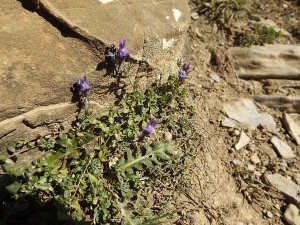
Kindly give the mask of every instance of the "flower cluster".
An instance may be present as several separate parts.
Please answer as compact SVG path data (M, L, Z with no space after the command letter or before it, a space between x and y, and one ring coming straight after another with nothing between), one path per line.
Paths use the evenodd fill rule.
M183 79L187 77L187 72L189 68L189 64L190 63L186 62L182 65L181 71L177 72L176 75L181 79Z

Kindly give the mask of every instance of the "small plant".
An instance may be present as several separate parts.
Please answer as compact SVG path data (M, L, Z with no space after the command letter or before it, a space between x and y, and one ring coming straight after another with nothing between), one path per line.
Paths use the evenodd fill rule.
M62 126L58 131L34 138L19 140L15 147L8 147L9 156L0 156L4 173L0 178L0 224L7 224L106 224L145 225L170 223L178 220L178 215L176 209L170 210L163 204L164 192L157 196L153 194L155 189L166 182L172 183L174 188L184 182L184 176L187 164L193 151L192 136L178 140L164 140L162 132L172 132L174 138L179 135L183 137L189 133L195 133L190 119L193 114L193 110L184 104L185 90L180 87L186 77L190 65L186 62L177 76L172 74L166 83L159 86L152 86L144 92L139 92L136 87L131 93L126 93L118 103L102 111L100 117L94 117L93 112L88 103L88 94L91 87L87 83L86 77L80 78L77 82L81 95L81 99L85 105L85 114L77 120L71 130L65 131ZM28 163L18 163L18 155L33 148L39 148L44 154ZM125 42L123 38L119 50L121 61L117 62L119 67L130 52L123 53ZM182 181L173 182L177 179Z
M277 32L273 27L269 27L259 24L255 24L252 29L252 34L242 34L239 39L240 45L248 47L252 45L259 45L270 44L274 44L275 40L281 36L282 34L281 30Z
M244 19L242 18L247 17L254 18L251 13L246 7L246 1L242 0L198 0L196 4L199 4L199 9L200 13L204 13L208 15L210 19L215 21L219 23L221 25L227 27L230 23L233 20Z

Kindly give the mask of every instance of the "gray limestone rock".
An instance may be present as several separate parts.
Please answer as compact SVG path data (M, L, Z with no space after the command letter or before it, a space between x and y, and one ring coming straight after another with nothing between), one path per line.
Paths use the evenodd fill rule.
M251 125L256 127L260 124L265 125L270 124L274 126L276 126L276 124L272 116L266 113L259 113L257 110L255 105L251 100L247 99L240 99L239 101L231 103L226 104L222 107L230 119L232 119L244 125Z
M282 176L282 175L275 173L277 174L265 174L263 177L262 181L266 184L276 188L277 189L284 194L285 197L287 202L297 205L299 208L300 204L300 197L298 194L300 191L300 186L299 186L294 183L289 179Z
M250 142L250 139L242 130L239 141L235 146L235 149L238 150L239 150L244 147Z
M286 209L284 213L283 218L288 225L300 225L300 219L299 210L295 205L291 204L289 204Z
M273 45L257 46L252 46L248 48L238 47L231 47L229 50L229 54L233 57L236 70L237 73L240 78L251 78L255 79L272 78L280 78L299 79L300 75L300 66L299 62L300 58L300 46L293 45L277 44L271 44Z
M295 122L291 117L290 115L284 112L283 113L283 117L282 115L283 122L287 130L291 135L297 143L299 146L300 142L300 125Z
M283 141L278 138L279 137L274 136L271 140L271 142L275 147L277 151L282 158L294 158L297 156L294 153L294 152L290 146L288 145Z

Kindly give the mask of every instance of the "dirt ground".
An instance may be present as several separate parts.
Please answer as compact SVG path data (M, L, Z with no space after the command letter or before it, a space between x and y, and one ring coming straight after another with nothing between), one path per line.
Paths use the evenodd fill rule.
M239 137L234 134L236 130L245 132L249 136L262 162L255 168L259 172L278 173L292 177L299 173L300 147L290 138L282 124L280 111L257 105L260 112L266 112L274 116L281 139L286 141L294 150L297 157L291 160L284 160L280 158L270 159L259 147L264 143L269 144L270 136L261 128L253 130L248 127L239 126L234 129L221 128L221 122L226 116L223 110L223 104L242 98L252 99L253 94L268 94L265 85L266 81L241 80L237 77L232 60L228 54L228 48L235 45L235 38L220 27L214 22L209 21L206 15L201 15L198 19L192 20L189 32L192 50L190 63L191 67L186 84L190 94L189 103L195 107L197 114L195 119L198 125L198 130L202 135L203 141L197 150L197 156L195 162L194 169L190 174L193 183L189 194L179 204L184 205L186 220L181 223L200 225L212 224L245 225L283 224L282 215L287 204L285 201L275 195L271 196L267 194L263 197L257 198L248 191L240 187L240 183L234 175L234 167L231 163L233 159L238 159L247 164L253 150L245 149L235 152L232 148L238 141ZM291 3L275 2L269 0L249 2L249 7L261 16L271 19L280 27L287 30L293 30L299 21L299 7L292 7ZM289 37L280 37L276 43L299 45L299 32L298 37L294 35ZM277 95L288 96L295 96L300 94L300 90L289 88L284 92ZM215 82L208 76L212 73L216 73L221 78L221 82ZM274 80L276 84L293 83L293 81ZM233 30L234 35L242 29L248 29L244 27L237 26ZM104 99L106 93L93 93ZM90 55L92 51L83 48L84 54ZM94 62L98 59L96 54L90 57ZM87 71L95 77L99 75L94 72ZM287 163L287 167L281 166L277 163ZM195 11L195 5L191 5L191 12ZM68 30L62 35L68 37ZM296 120L300 120L300 116L295 115ZM287 3L287 8L282 6ZM258 182L261 177L257 176ZM55 25L55 21L50 21ZM271 216L266 212L271 212Z
M247 23L242 26L237 25L232 28L233 35L228 35L228 33L214 22L209 22L206 15L200 15L199 19L192 20L190 31L191 44L193 49L191 60L192 70L189 75L188 85L191 95L190 103L196 107L199 132L203 134L204 140L196 158L195 169L191 175L194 184L189 197L194 203L193 213L188 224L286 224L281 218L288 202L283 201L278 195L272 195L267 192L262 196L258 197L250 190L242 189L239 182L234 175L234 167L231 163L233 159L238 159L247 165L250 156L256 151L263 163L256 165L255 171L259 172L255 178L260 182L260 173L272 173L277 172L284 176L290 176L294 182L294 178L299 172L299 148L287 133L281 122L282 112L276 109L270 109L257 103L257 107L260 112L266 112L272 115L276 122L280 138L290 145L298 156L291 160L285 160L280 158L272 159L260 148L264 144L271 146L269 141L271 136L262 129L252 130L248 127L240 126L234 129L222 128L221 122L226 116L222 109L224 104L242 98L253 99L253 94L270 94L266 87L266 80L242 80L237 77L232 60L228 54L228 48L236 46L235 35L242 30L247 30ZM270 19L276 23L278 27L291 31L299 25L299 8L286 2L260 1L247 4L255 13L265 19ZM234 134L234 130L243 131L249 136L251 145L256 147L254 151L248 148L235 151L232 147L240 140ZM288 36L282 36L275 43L299 45L299 34ZM276 94L282 96L299 96L299 90L290 88L281 93ZM271 80L278 85L296 83L291 80ZM221 78L221 82L215 82L208 76L212 73L216 73ZM191 12L197 11L195 5L191 4ZM288 167L279 166L280 163L287 163ZM297 114L292 118L300 119ZM287 8L282 4L288 4ZM271 212L268 217L267 212Z

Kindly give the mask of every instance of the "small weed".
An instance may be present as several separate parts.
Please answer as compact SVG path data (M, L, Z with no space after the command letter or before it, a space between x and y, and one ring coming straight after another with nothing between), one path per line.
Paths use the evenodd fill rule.
M4 175L0 177L0 224L94 224L113 224L136 225L167 224L178 220L177 210L166 207L171 201L169 192L165 196L161 189L167 187L174 191L180 186L185 184L188 161L192 160L193 142L196 133L190 120L194 111L184 103L186 91L180 87L186 77L189 64L185 63L180 72L175 75L171 75L166 83L149 87L145 92L138 91L138 86L134 84L133 91L125 94L117 104L109 107L102 111L100 117L94 117L88 102L89 91L92 87L88 85L86 77L82 78L77 82L85 108L84 116L77 120L71 130L67 131L62 128L56 132L34 138L19 140L15 147L8 147L8 156L0 156ZM115 50L109 54L110 63L117 71L126 75L130 82L130 65L122 72L122 64L131 51L125 50L125 39L121 39L119 52L121 60L116 60L117 66L113 65ZM39 148L44 154L28 163L18 163L18 155L33 148ZM174 140L163 140L163 132L171 132ZM176 140L176 136L182 137Z
M228 28L232 20L233 21L234 21L242 19L249 18L257 20L257 18L253 16L251 12L247 9L246 4L247 2L244 0L198 0L193 4L196 4L199 9L200 14L201 13L205 13L211 20L215 21L221 25L221 26L226 27Z
M273 27L269 27L259 24L255 24L252 28L252 32L251 34L247 34L245 33L241 35L240 34L239 41L240 45L248 47L252 45L259 45L270 44L274 44L275 40L281 36L282 36L282 32L280 31L277 32Z

